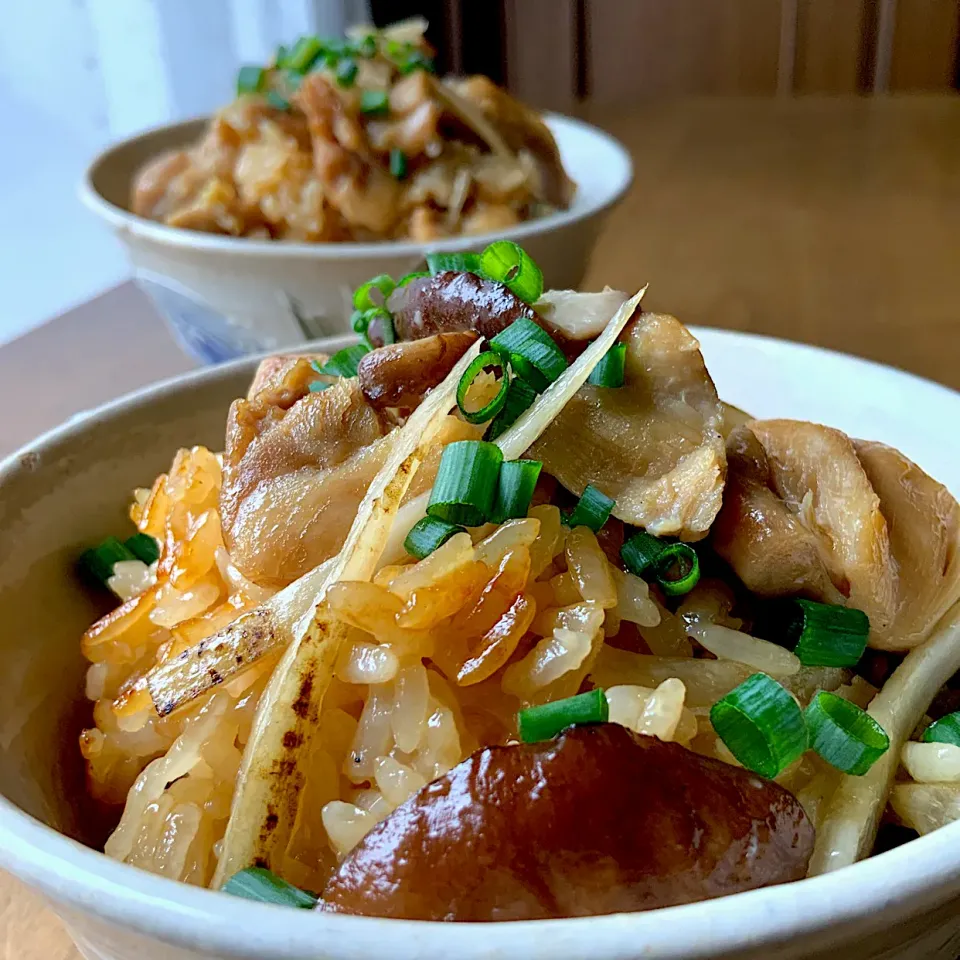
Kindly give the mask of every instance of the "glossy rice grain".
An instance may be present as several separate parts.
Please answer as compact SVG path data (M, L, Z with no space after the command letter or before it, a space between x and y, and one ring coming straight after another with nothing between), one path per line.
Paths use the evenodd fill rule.
M613 723L572 729L551 742L484 748L416 794L368 833L347 857L324 889L322 909L373 916L426 920L486 921L558 918L644 910L696 901L803 878L815 835L799 803L787 791L744 770L693 753L678 745L635 734Z

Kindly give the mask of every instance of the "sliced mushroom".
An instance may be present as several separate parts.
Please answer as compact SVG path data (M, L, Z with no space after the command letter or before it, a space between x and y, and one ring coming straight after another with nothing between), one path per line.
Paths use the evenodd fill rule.
M712 381L706 369L696 340L680 322L670 316L642 314L630 323L625 333L627 348L624 386L618 389L584 385L530 450L530 456L543 462L544 469L577 495L590 483L615 500L614 515L626 522L641 526L656 535L677 535L690 541L704 537L720 508L726 465L723 441L719 432L724 416Z
M474 274L448 271L429 277L417 278L393 291L387 301L387 307L393 317L396 334L399 340L414 340L444 332L473 330L490 339L520 317L536 319L536 312L502 284L480 278Z
M751 590L766 596L802 595L829 603L845 602L867 613L871 624L870 645L883 649L904 650L917 646L960 593L960 564L958 560L960 509L950 493L897 451L881 444L853 441L837 430L797 420L754 421L732 432L728 445L730 472L723 507L713 531L714 546Z
M421 790L370 831L346 858L324 889L321 909L372 916L425 920L492 921L597 915L682 904L802 878L813 846L813 830L798 802L785 789L745 771L613 724L575 727L551 742L485 748Z
M357 372L361 390L369 403L377 409L394 408L412 408L418 405L427 391L442 382L452 368L478 337L472 330L439 334L410 342L400 342L374 350L364 356L358 364Z

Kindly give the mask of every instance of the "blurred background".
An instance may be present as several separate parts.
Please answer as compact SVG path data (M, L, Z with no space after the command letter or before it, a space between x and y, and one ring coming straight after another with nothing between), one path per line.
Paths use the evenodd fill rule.
M450 0L40 0L22 4L5 2L0 42L0 98L5 140L17 148L0 152L0 210L16 230L3 231L0 279L6 298L0 317L0 343L119 282L129 274L119 245L74 198L77 182L93 154L110 142L152 126L208 112L231 99L238 64L266 61L279 43L303 33L338 34L349 24L372 19L381 25L416 13L427 17L441 72L485 73L536 106L585 116L619 136L635 155L637 185L614 222L635 225L625 252L622 232L606 234L594 259L607 265L594 278L624 285L651 278L659 298L687 320L754 329L756 312L783 310L785 279L756 269L759 263L817 259L816 270L795 280L829 287L840 249L853 269L857 256L869 250L876 269L860 270L835 302L839 308L877 299L876 285L911 269L914 285L952 303L955 288L943 289L942 273L957 252L955 232L930 207L960 191L960 129L943 112L958 88L958 0L500 0L484 3ZM904 250L887 242L892 216L901 217L897 229L924 233L927 247ZM876 120L861 100L911 103ZM868 191L887 191L887 203L860 209L857 201ZM844 216L841 234L819 220L818 208ZM727 241L732 232L740 238L734 251ZM724 275L722 290L710 278Z

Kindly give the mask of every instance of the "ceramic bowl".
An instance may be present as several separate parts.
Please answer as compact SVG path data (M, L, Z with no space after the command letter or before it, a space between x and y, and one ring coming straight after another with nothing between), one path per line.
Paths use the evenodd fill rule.
M72 569L80 549L122 528L129 492L166 468L177 447L197 443L221 447L227 404L245 391L255 362L244 360L182 376L102 407L42 437L0 465L0 793L0 864L43 894L90 960L525 960L723 960L954 960L960 950L960 823L834 874L719 900L647 913L533 923L432 924L331 916L267 906L180 884L110 860L79 841L91 835L76 737L90 710L83 697L84 664L79 651L79 634L102 611L78 582ZM809 417L897 445L955 491L960 490L960 465L947 442L960 415L960 394L887 368L807 347L716 331L697 331L722 396L760 416ZM342 339L317 346L333 350L346 344Z
M128 210L131 182L144 163L162 152L197 141L206 120L200 119L156 129L112 146L93 161L81 186L81 198L117 233L127 249L137 283L149 294L184 348L202 363L213 363L298 343L347 330L352 290L381 272L399 277L423 267L426 251L481 250L494 235L454 238L429 244L405 242L349 243L291 243L227 237L168 227L133 214ZM543 270L546 289L577 289L605 216L624 194L632 179L632 163L624 147L601 130L570 118L550 114L546 119L558 143L565 168L578 186L571 209L521 224L496 235L522 244Z

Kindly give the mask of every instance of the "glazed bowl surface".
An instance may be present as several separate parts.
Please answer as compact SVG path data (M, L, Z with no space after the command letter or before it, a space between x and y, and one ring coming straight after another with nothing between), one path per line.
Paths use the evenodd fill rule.
M197 141L207 121L203 118L157 128L111 146L92 161L81 186L81 199L115 232L127 250L136 282L149 295L183 347L201 363L214 363L289 346L347 330L353 289L382 272L398 278L423 267L427 251L482 250L492 239L503 238L519 242L543 269L545 289L578 289L603 221L629 187L634 171L626 148L604 132L579 120L552 114L545 118L557 141L563 164L578 187L571 207L492 235L456 237L427 244L403 241L328 243L283 242L221 236L165 226L129 212L129 196L137 170L159 154Z

